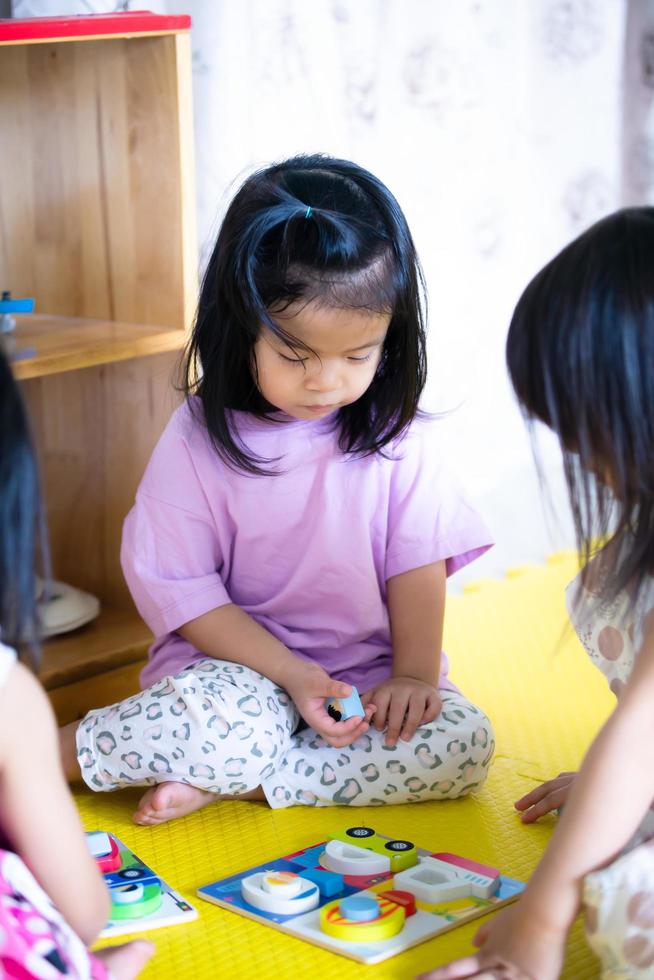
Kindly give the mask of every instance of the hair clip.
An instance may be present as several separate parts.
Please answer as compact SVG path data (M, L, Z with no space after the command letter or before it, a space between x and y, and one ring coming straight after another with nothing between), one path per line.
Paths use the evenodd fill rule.
M309 219L312 215L312 207L308 205L305 214L305 219Z

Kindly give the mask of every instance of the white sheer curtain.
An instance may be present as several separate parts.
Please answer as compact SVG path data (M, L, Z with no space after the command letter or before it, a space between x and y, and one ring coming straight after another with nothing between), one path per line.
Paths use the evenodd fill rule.
M567 520L547 534L527 438L508 386L504 364L504 340L513 304L530 277L559 248L598 217L622 204L650 201L654 188L654 5L650 0L365 0L160 0L155 9L192 14L196 150L200 244L205 257L224 207L239 180L253 167L301 151L323 151L352 158L384 178L402 204L416 238L430 290L430 318L428 408L453 410L443 424L443 442L434 450L447 452L469 486L497 538L498 547L467 573L472 578L543 556L554 547L573 542ZM558 512L567 512L555 445L545 438L542 450ZM15 15L44 6L36 0L14 0ZM65 7L55 2L46 5L49 14ZM90 1L71 5L81 10L95 5ZM97 8L139 5L104 3Z
M423 260L430 293L430 365L427 404L434 409L454 409L443 425L443 442L434 451L446 451L465 479L496 536L498 547L466 574L470 578L496 573L521 561L541 559L551 548L573 542L567 519L547 532L526 434L509 389L504 366L504 340L512 308L526 282L548 258L583 227L620 204L621 188L622 79L627 11L626 0L483 0L453 3L449 0L189 0L181 5L194 19L195 114L200 236L205 253L235 182L253 166L300 151L320 150L353 158L385 179L405 209ZM558 512L567 513L556 448L545 440L543 452Z

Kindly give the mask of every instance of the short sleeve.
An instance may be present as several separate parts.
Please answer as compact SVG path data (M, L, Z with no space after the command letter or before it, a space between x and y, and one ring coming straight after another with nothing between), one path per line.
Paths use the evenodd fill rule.
M121 563L127 583L140 614L156 636L161 636L214 609L232 602L221 578L223 556L216 520L206 498L187 444L176 426L171 424L162 437L149 463L133 508L124 522L121 552Z
M460 482L448 469L443 459L439 440L433 436L433 426L424 421L416 424L395 450L390 490L386 572L387 578L445 559L448 577L490 549L493 541L482 519L467 499Z

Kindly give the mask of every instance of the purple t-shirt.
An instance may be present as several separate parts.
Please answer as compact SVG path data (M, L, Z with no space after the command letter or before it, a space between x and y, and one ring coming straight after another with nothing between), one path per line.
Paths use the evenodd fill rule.
M233 412L232 425L253 455L268 459L279 457L277 476L249 476L225 466L212 446L207 432L186 403L174 413L152 456L124 526L121 558L125 576L139 611L157 638L141 678L144 688L167 674L177 673L204 656L175 631L184 624L226 603L236 603L298 656L320 663L331 676L366 690L391 676L392 656L386 585L388 578L446 558L448 575L483 553L492 543L487 529L446 470L434 437L434 422L415 421L404 438L383 456L353 457L341 454L332 418L298 422L285 416L283 423L258 420L246 413ZM447 661L443 655L440 686L457 690L447 679Z

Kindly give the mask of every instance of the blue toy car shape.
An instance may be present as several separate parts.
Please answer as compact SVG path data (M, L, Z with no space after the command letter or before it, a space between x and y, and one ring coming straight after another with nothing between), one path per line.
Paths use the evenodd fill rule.
M149 869L142 865L133 865L122 868L121 870L105 874L105 881L109 889L118 888L122 888L130 884L138 884L144 886L161 885L160 879Z

